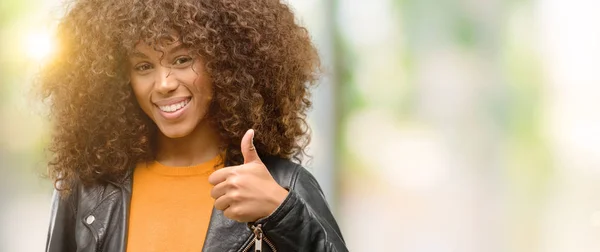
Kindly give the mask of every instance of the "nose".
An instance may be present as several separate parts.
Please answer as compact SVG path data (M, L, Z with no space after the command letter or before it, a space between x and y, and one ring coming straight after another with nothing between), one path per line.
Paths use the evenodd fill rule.
M177 89L179 84L175 77L173 76L172 69L168 67L166 67L160 66L158 70L159 71L155 71L156 75L155 76L155 90L163 94L167 94Z

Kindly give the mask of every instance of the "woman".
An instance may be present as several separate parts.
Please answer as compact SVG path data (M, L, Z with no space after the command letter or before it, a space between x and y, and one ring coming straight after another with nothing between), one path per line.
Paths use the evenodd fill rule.
M54 126L50 150L53 154L48 168L56 188L47 243L47 251L287 251L347 251L337 224L327 205L317 181L303 168L289 159L298 159L309 141L305 112L310 107L309 88L315 80L319 64L316 52L305 29L295 23L293 14L286 5L275 0L81 0L72 2L67 13L58 26L58 36L61 48L40 74L40 86L45 99L50 105L50 116Z

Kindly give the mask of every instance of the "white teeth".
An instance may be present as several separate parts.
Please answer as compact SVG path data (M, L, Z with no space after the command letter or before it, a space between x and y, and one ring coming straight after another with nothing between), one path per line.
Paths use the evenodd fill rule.
M178 103L169 105L162 106L158 106L161 111L168 112L174 112L178 110L179 110L187 105L189 101L189 99L188 99Z

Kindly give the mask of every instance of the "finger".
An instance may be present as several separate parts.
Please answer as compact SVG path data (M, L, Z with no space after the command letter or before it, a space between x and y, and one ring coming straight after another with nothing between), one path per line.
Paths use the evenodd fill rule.
M215 171L209 176L208 180L211 185L216 185L224 181L232 174L233 170L237 166L233 166L229 167L226 167L219 169Z
M223 211L225 211L230 207L231 201L230 197L226 196L228 195L224 195L216 199L214 205L216 209Z
M229 207L223 211L225 217L230 218L228 219L234 220L240 222L245 222L245 218L247 218L241 210L242 209L238 206L234 207L235 206L231 206Z
M244 163L255 162L260 162L262 163L259 157L253 142L254 137L255 133L253 129L249 129L245 134L242 139L241 142L241 149L244 159Z
M211 197L215 199L215 200L226 194L228 186L228 184L223 182L217 184L212 188L211 193Z

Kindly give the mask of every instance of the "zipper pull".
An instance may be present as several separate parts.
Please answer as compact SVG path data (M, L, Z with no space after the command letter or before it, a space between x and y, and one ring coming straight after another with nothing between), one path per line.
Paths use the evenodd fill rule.
M254 239L255 250L253 251L257 252L261 252L262 250L262 245L263 233L261 228L261 224L258 225L258 226L254 228L255 240Z

